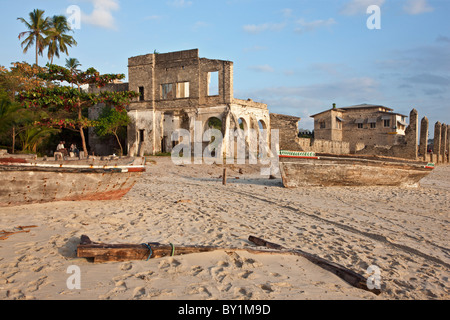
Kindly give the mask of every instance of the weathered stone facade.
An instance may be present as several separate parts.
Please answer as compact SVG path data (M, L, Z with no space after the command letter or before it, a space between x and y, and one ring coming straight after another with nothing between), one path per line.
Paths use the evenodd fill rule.
M216 117L222 124L222 133L224 138L221 153L225 154L231 151L229 141L237 128L241 127L245 130L262 128L270 131L270 118L267 105L255 102L250 99L246 100L235 99L233 92L233 61L213 60L199 57L198 49L191 50L161 54L151 54L129 58L129 90L140 92L141 96L131 103L128 109L128 113L132 121L128 128L128 149L130 155L156 154L162 152L171 152L173 148L179 141L172 141L172 134L179 128L188 130L191 134L191 142L202 140L202 135L209 127L209 120Z
M391 109L383 106L362 104L362 105L340 108L333 107L332 109L310 116L314 119L314 127L315 139L349 142L351 152L356 152L362 143L366 146L385 145L394 145L400 143L404 138L406 126L406 116L396 113Z
M427 161L428 157L427 158L428 152L428 133L429 121L427 117L423 117L421 121L420 138L419 152L419 156L422 160Z
M350 153L350 144L346 142L321 139L299 138L298 135L299 132L298 128L298 124L301 118L292 116L276 114L270 114L272 130L279 130L279 136L280 150L303 151L322 153L342 154L346 154Z

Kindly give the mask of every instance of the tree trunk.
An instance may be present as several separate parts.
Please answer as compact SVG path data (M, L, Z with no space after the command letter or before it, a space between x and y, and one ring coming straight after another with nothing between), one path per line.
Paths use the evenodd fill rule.
M13 126L12 131L13 129L12 134L12 154L16 153L15 152L15 134L16 136L15 130L15 126Z
M87 149L84 132L83 130L83 126L80 126L79 131L80 129L80 135L81 137L83 150L86 157L88 154ZM78 102L78 118L81 122L82 118L82 111L81 102Z
M86 140L85 142L85 137L83 129L83 127L80 127L80 134L82 142L82 145L85 156L89 155L88 154L87 151Z
M120 148L120 156L123 156L123 149L119 138L116 132L114 132L114 134L116 138Z
M38 67L38 49L37 36L35 40L36 42L36 64Z

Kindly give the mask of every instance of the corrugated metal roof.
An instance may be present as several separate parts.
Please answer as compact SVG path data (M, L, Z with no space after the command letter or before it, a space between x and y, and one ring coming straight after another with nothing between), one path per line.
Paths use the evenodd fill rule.
M393 109L380 105L366 104L359 104L361 105L357 105L346 107L342 107L339 109L345 109L343 110L349 109L353 109L370 108L383 108L387 110L393 111Z

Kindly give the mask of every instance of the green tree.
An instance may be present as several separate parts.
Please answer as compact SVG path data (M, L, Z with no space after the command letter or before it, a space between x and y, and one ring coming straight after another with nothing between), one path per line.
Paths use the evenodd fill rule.
M70 70L70 72L74 75L75 75L81 71L78 69L77 68L81 66L81 63L75 58L68 58L70 59L66 59L66 62L65 67ZM71 86L74 87L74 83L72 83Z
M66 59L65 67L70 70L73 74L75 74L81 70L76 69L81 66L81 64L78 59L74 58L68 58L70 59Z
M24 90L30 90L37 86L43 86L50 87L54 85L51 82L45 81L37 77L38 74L44 72L44 68L40 67L35 64L31 66L30 64L23 62L21 63L17 62L12 64L13 66L8 70L7 68L0 66L0 88L9 94L11 100L15 99L17 93Z
M20 21L25 24L28 30L20 33L19 36L19 40L25 37L21 45L25 54L35 44L36 65L38 65L38 55L42 55L44 50L46 46L46 41L44 37L48 31L50 27L49 19L44 17L45 11L40 9L36 9L29 13L29 21L27 21L23 18L16 18Z
M126 110L117 110L113 107L106 106L103 109L97 121L95 129L96 134L101 137L110 135L114 135L118 144L120 149L120 154L118 155L123 155L123 148L120 139L121 136L123 136L130 121L129 117Z
M21 105L12 101L11 101L7 93L2 90L0 93L0 135L7 133L13 126L15 122L17 114L16 114Z
M36 139L36 133L47 131L47 137L56 131L49 131L34 125L35 121L41 119L39 118L47 116L41 112L33 112L22 107L19 103L12 101L7 93L3 91L0 91L0 136L4 142L5 139L11 143L11 147L12 153L15 153L16 137L22 145L22 151L32 151L36 152L37 148L44 139ZM29 147L29 143L24 141L25 137L29 141L33 143L32 149ZM43 137L42 133L41 133L41 137ZM32 142L31 139L35 139Z
M51 108L56 111L64 110L74 115L69 118L50 118L41 120L38 124L50 127L73 129L79 131L84 152L87 154L87 148L85 140L84 129L95 126L95 121L87 118L83 112L93 106L102 103L114 107L118 110L122 110L129 104L131 100L140 94L132 91L117 92L103 91L96 93L79 90L82 85L90 85L101 88L117 79L125 79L125 74L110 74L100 75L96 69L90 68L84 72L72 73L69 69L55 65L48 65L48 71L39 75L40 78L46 81L60 82L59 85L53 88L45 87L38 87L28 91L19 93L18 98L26 108ZM68 86L61 86L63 82L70 84L77 84L79 88L75 88Z
M61 53L66 53L68 56L68 46L77 45L77 43L73 37L66 33L72 30L69 25L66 17L62 15L54 15L49 21L49 27L46 32L47 36L45 40L48 47L48 58L51 64L53 64L54 55L59 58Z

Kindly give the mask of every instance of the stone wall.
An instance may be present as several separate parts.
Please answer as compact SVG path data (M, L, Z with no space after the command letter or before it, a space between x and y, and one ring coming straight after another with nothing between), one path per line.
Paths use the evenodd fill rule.
M272 129L279 129L280 145L280 150L299 151L304 151L320 153L343 154L350 154L350 145L348 142L336 141L325 139L320 139L298 138L298 123L300 118L292 116L273 114L271 112L270 116Z
M427 117L423 117L420 123L421 125L419 130L419 118L417 110L413 109L410 114L410 123L405 132L404 140L399 140L397 144L393 145L373 146L367 146L362 150L356 153L361 154L377 155L407 159L420 160L441 164L450 162L448 153L449 147L449 141L448 136L449 130L449 126L438 121L434 127L434 141L432 153L428 152L428 129L429 122Z
M298 124L301 118L292 116L270 113L270 117L271 125L272 130L279 130L279 140L280 150L302 151L302 147L298 143Z
M214 117L222 121L222 134L225 142L222 152L227 152L227 143L231 128L231 119L242 120L248 128L258 128L258 121L262 122L265 129L270 130L270 119L267 105L250 100L235 99L233 95L233 62L223 60L199 58L198 49L190 50L160 54L153 54L129 58L129 73L130 89L144 91L144 95L131 103L128 109L132 121L128 129L128 147L131 154L153 154L161 152L171 152L177 141L172 141L172 134L179 128L189 130L192 143L199 140L208 127L208 121ZM213 84L217 85L213 93Z

